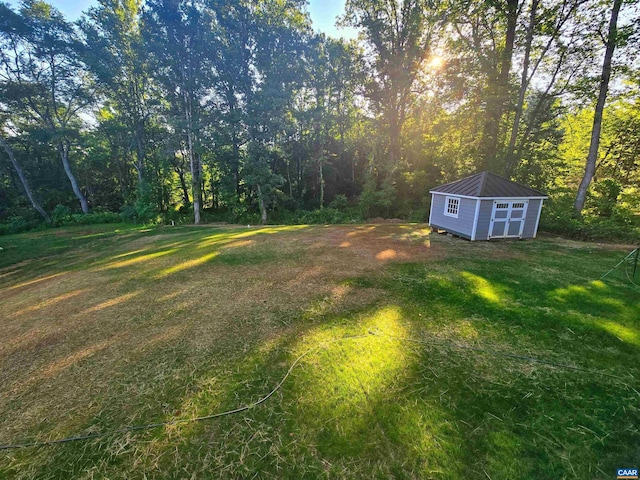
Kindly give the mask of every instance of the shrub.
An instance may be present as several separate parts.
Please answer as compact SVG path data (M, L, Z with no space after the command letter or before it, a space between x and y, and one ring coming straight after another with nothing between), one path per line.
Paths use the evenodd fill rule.
M340 211L345 211L348 205L348 200L345 194L339 194L334 197L334 198L330 204L329 203L329 208L334 209Z
M132 205L124 205L121 210L120 216L122 220L134 223L148 223L157 217L157 212L154 205L141 201L137 201Z
M407 220L412 223L418 223L427 222L429 219L429 209L419 209L410 211L407 217Z
M25 232L36 228L41 226L42 222L35 220L29 220L23 217L14 215L9 217L6 222L0 225L0 235L15 234Z
M559 194L549 199L544 206L540 223L541 230L583 240L612 241L629 241L636 242L640 240L640 219L629 209L616 204L611 209L609 217L600 217L586 212L582 218L575 218L573 214L573 197L569 194Z
M594 182L592 189L592 194L590 197L590 203L593 207L597 215L603 217L611 217L616 206L619 197L622 191L620 183L612 179L605 179L598 182Z
M119 214L111 212L97 212L99 213L85 214L73 214L70 219L68 223L65 223L65 225L90 225L94 224L117 223L121 222L122 218Z
M72 213L71 209L67 205L57 204L54 209L51 216L53 226L60 226L64 224L70 220Z
M110 223L118 223L122 221L123 217L116 213L98 209L93 213L88 214L72 213L71 209L66 205L58 204L54 209L51 216L53 226L59 227L63 226L82 225L88 225Z
M270 217L270 223L279 223L291 225L300 224L334 224L355 223L361 221L361 216L359 210L353 208L342 211L332 208L326 208L314 210L301 210L293 212L282 211L276 212Z

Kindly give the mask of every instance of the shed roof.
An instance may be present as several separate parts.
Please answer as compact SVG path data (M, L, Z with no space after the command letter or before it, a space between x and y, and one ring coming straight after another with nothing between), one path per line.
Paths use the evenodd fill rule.
M499 176L487 171L485 171L432 189L431 188L430 192L477 197L504 198L502 197L546 197L546 194L534 189Z

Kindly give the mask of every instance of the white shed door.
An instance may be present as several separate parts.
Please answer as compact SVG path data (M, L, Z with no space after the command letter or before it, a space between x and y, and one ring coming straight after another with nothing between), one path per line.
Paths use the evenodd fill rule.
M489 238L520 238L523 232L527 208L528 204L528 200L511 200L507 201L499 200L494 200L489 232Z

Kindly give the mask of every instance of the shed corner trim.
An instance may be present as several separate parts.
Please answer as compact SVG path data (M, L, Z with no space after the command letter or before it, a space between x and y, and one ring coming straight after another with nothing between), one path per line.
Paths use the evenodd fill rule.
M476 198L476 203L474 219L473 227L472 228L471 241L475 241L476 239L476 235L478 223L479 211L481 202L480 198Z
M535 225L533 234L533 238L536 238L539 226L540 219L543 205L544 201L544 199L540 199L540 203L539 206Z

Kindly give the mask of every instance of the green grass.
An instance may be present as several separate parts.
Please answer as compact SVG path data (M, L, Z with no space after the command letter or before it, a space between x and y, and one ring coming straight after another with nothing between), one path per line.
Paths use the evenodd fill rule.
M0 444L45 439L219 412L258 400L278 383L294 360L311 349L278 392L266 403L237 415L199 423L187 423L56 446L0 452L0 478L532 478L615 478L615 468L637 466L640 450L640 290L626 282L622 271L601 282L600 276L626 255L628 249L548 238L522 242L473 243L433 234L418 225L234 228L185 227L144 229L113 225L75 228L2 237L0 257L0 316L4 333L0 351ZM580 368L570 369L507 356L531 357Z

